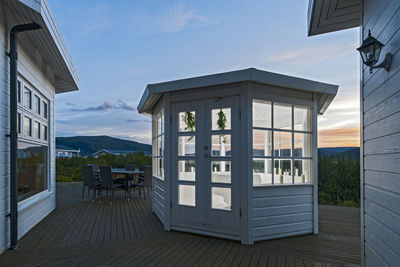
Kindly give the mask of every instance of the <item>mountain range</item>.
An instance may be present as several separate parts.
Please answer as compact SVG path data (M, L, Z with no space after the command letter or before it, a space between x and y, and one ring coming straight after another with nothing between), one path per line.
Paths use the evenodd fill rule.
M56 137L56 147L66 147L76 149L80 149L82 156L86 156L96 152L102 149L116 150L135 151L139 152L143 151L147 154L151 154L152 149L151 145L141 143L133 141L120 139L108 136L76 136L72 137Z
M108 136L76 136L72 137L56 137L56 146L58 147L62 146L81 150L81 155L84 156L89 155L102 149L117 150L121 150L142 151L147 154L151 154L152 149L151 145L141 143L133 141L121 139L116 138ZM360 147L330 147L328 148L319 148L319 152L327 156L332 156L335 158L342 154L346 156L350 154L353 159L360 159Z

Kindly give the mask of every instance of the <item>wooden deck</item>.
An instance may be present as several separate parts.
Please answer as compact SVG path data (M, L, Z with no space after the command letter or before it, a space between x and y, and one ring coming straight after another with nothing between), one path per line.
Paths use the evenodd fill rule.
M80 199L81 184L77 183L57 184L57 209L20 240L20 249L13 251L8 251L0 256L0 266L141 266L145 265L154 266L232 266L332 266L360 265L360 246L359 209L320 205L320 235L309 235L259 242L252 246L242 245L238 242L178 232L164 232L161 224L152 212L150 203L136 196L129 201L124 200L121 193L111 204L109 199L94 202Z

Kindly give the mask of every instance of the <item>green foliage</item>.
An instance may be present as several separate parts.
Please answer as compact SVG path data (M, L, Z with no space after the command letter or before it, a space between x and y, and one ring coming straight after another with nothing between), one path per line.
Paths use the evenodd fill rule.
M56 159L56 178L57 182L65 182L82 181L81 166L87 164L96 164L100 166L110 166L113 168L124 168L126 164L130 163L138 165L151 165L151 157L145 156L143 152L138 153L125 155L121 156L109 155L104 155L98 158L89 157L85 158L81 157L65 158Z
M218 111L218 116L217 125L220 130L225 130L226 126L227 118L225 114L221 108L219 112ZM226 139L225 135L220 135L220 139L221 137L224 144L225 144L227 140Z
M346 157L342 154L336 158L319 154L318 165L318 177L319 199L319 203L354 207L359 207L360 203L360 164L358 160L352 159L351 154Z

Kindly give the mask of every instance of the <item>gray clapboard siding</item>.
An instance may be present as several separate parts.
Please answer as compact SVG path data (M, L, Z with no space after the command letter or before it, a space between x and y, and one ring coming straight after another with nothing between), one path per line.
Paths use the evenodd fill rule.
M279 237L310 233L313 231L313 189L312 185L306 185L302 186L279 186L254 188L253 201L253 236L254 240L270 239Z
M167 205L165 187L165 182L157 178L153 177L153 210L158 217L162 222L165 226L166 220Z
M35 48L20 46L19 53L19 63L18 68L19 74L24 77L49 100L49 108L50 116L48 121L49 137L49 158L50 162L49 175L49 182L46 197L32 203L19 212L19 237L23 236L52 211L55 207L55 148L54 97L55 90L54 83L55 78L52 72L45 64L39 56L31 57L26 51L34 52ZM0 208L1 212L0 223L0 253L7 249L9 245L9 220L6 216L9 212L9 140L5 137L9 130L9 73L8 58L3 56L8 47L5 37L9 30L5 26L4 21L0 21L0 50L1 54L0 61L0 112L1 116L0 139L0 157L1 169L0 196ZM20 43L29 43L26 38L21 37ZM45 74L42 70L45 69Z

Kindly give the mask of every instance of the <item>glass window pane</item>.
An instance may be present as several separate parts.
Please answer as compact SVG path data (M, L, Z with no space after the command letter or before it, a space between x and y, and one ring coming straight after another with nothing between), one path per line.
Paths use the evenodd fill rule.
M43 103L43 117L47 119L48 113L47 107L47 103L45 101L41 102Z
M292 128L292 109L291 105L284 104L274 103L274 128L277 129L284 129L291 130Z
M41 139L40 138L40 129L41 131L40 127L40 123L36 122L34 124L34 130L35 138Z
M31 91L27 88L25 86L24 95L24 106L30 109L32 108L32 95Z
M185 181L195 181L195 161L189 160L190 161L181 160L179 161L178 162L178 180Z
M162 134L164 130L163 128L164 116L163 111L160 111L158 115L157 116L157 135Z
M214 209L231 210L231 189L229 188L212 187L212 197L211 195L212 208Z
M47 140L47 126L43 125L43 139L46 140Z
M40 107L40 103L41 105L40 99L39 97L35 95L34 100L34 109L36 113L40 115L40 110L41 112Z
M196 206L195 195L195 186L189 185L178 185L178 203L179 205Z
M268 130L253 130L253 156L271 156L272 154L272 132Z
M221 109L212 109L211 113L212 117L212 130L231 130L231 108L223 108Z
M259 185L272 184L272 160L270 159L259 159L255 158L254 160L253 158L253 185L255 186Z
M21 134L21 114L19 113L17 113L17 130L18 134Z
M253 100L253 106L252 110L253 116L253 127L258 127L271 128L271 102L264 101L258 100Z
M163 135L158 137L157 138L157 155L155 156L163 156L164 154L164 148L163 139Z
M26 117L24 117L24 135L28 136L32 136L32 120L30 118Z
M311 119L311 112L310 108L304 107L295 106L294 109L294 130L305 131L311 131L312 128L311 127L312 120Z
M17 99L18 103L21 103L21 82L19 81L17 81Z
M212 135L212 156L216 156L229 157L231 156L231 135Z
M311 157L312 153L311 152L311 144L312 136L311 134L295 133L294 134L294 156L297 157Z
M214 183L231 183L231 162L229 161L212 161L211 164L211 181Z
M310 183L311 181L311 175L312 161L310 160L294 160L294 175L295 183Z
M292 183L291 164L291 160L285 160L282 159L278 160L274 160L274 184L283 184Z
M178 114L179 118L179 132L194 132L196 129L196 115L195 111L189 111L187 112L181 112Z
M179 136L178 139L178 156L195 156L195 136Z
M17 171L18 183L18 201L21 201L29 197L47 189L47 179L48 157L48 150L47 146L35 145L19 142L18 147Z
M164 158L157 158L157 176L162 177L164 177Z
M275 131L274 134L274 156L279 157L290 157L291 155L291 151L292 133L290 132L285 132Z

